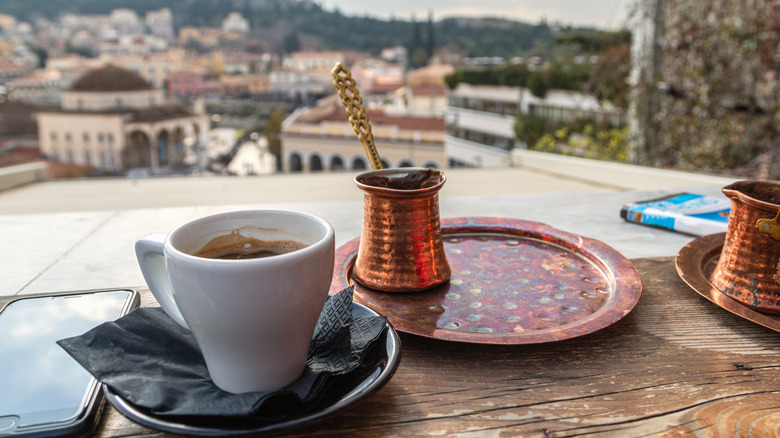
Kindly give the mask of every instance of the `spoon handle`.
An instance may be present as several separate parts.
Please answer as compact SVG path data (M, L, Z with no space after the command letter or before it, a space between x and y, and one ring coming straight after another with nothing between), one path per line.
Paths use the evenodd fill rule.
M383 169L382 164L375 146L372 130L368 116L367 117L359 91L349 69L338 61L332 71L333 79L333 84L337 88L341 103L346 107L346 112L352 125L353 130L360 140L364 147L367 156L373 170Z

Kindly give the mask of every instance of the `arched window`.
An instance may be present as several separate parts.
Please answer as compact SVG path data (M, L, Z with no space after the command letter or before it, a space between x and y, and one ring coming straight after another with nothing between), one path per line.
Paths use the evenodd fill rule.
M358 157L358 158L353 158L351 168L354 170L363 170L367 169L367 167L366 163L363 159Z
M330 171L341 171L345 169L344 163L342 159L337 156L335 156L331 158L329 169L330 167Z
M292 153L289 158L289 168L290 172L301 172L302 170L302 160L300 155L296 153Z
M322 160L319 155L313 155L310 159L309 167L310 171L314 172L315 171L322 171L323 169L323 165Z
M414 167L414 164L409 160L403 160L399 163L399 167L403 168L408 167Z
M382 165L382 167L386 169L386 168L390 168L392 167L389 162L385 159L380 159L380 161Z

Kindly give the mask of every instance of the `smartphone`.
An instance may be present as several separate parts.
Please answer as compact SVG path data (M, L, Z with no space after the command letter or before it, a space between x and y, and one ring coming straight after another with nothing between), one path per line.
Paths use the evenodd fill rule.
M0 310L0 436L46 436L73 435L85 432L94 426L104 399L98 382L55 342L61 339L79 335L104 322L117 319L139 305L139 294L131 288L23 297L13 299Z

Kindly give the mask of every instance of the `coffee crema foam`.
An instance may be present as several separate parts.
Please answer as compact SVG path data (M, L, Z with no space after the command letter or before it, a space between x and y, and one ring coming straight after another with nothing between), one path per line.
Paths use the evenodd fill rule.
M216 237L210 241L193 255L199 257L217 259L247 259L268 257L288 253L305 248L309 245L297 241L289 240L277 240L267 241L241 235L238 230L234 230L229 234Z

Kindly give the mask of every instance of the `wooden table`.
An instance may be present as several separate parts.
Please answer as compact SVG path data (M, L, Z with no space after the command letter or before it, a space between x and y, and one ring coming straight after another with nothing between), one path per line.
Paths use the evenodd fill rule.
M401 333L403 356L395 376L377 393L342 414L294 431L293 436L530 436L553 437L593 435L604 436L777 436L780 432L780 334L728 313L698 295L678 278L672 257L633 260L643 279L644 291L638 306L621 321L592 335L561 342L527 346L478 345L439 341ZM96 431L101 436L147 436L164 435L134 423L107 405ZM147 292L144 304L152 302Z

